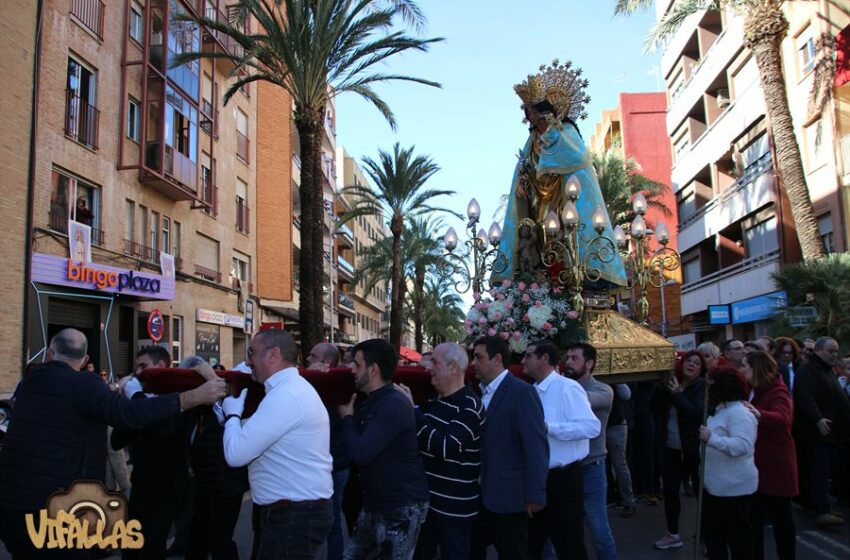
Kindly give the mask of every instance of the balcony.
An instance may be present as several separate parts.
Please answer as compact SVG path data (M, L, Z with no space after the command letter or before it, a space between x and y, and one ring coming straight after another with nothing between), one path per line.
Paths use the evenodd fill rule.
M236 231L247 234L249 231L249 209L245 200L240 197L236 197Z
M218 109L214 107L212 103L205 99L202 99L200 111L201 115L200 127L208 134L212 135L217 139L219 135L218 128Z
M86 28L102 40L103 36L103 28L105 7L103 2L99 0L71 0L71 8L70 12L76 19L80 23Z
M339 343L353 345L357 343L355 336L349 333L344 332L340 331L336 331L334 334Z
M773 172L773 164L770 153L766 153L746 170L744 174L731 186L679 224L678 247L679 251L686 251L767 204L775 201L775 176Z
M697 281L682 285L681 292L681 303L683 316L706 310L709 305L717 305L731 303L770 292L775 288L770 274L779 270L780 264L779 252L775 251L768 254L746 260L703 277Z
M354 273L354 266L341 256L337 257L338 268L341 273L342 280L347 276L349 280L353 279Z
M236 154L238 158L242 161L247 164L249 163L249 157L250 141L248 137L241 132L237 131L236 134L237 143Z
M341 241L343 245L353 248L354 246L354 236L353 232L347 225L343 224L336 227L337 234L337 238Z
M150 247L141 244L124 238L124 253L138 259L152 262L158 260L159 256L159 251L155 251Z
M220 50L228 52L238 57L242 57L244 53L243 47L237 43L230 37L217 31L208 28L204 28L203 35L203 49L209 51L216 47ZM215 20L220 23L228 23L228 16L223 12L213 7L208 7L204 9L204 14L207 19ZM230 60L222 58L218 60L224 63L223 71L228 72L234 68L235 64Z
M49 229L60 234L67 235L68 225L68 216L65 212L50 211L48 216L49 222ZM104 242L104 231L96 228L92 227L91 232L91 243L95 246L103 246Z
M347 294L341 291L338 295L338 301L340 308L341 312L346 312L350 315L354 315L355 309L355 304L353 299Z
M99 110L75 94L74 90L68 89L66 93L65 132L67 137L88 148L94 150L98 150L98 136Z
M161 149L162 144L158 141L150 141L145 144L145 166L140 172L140 181L148 185L169 198L176 201L193 200L197 199L198 177L198 164L187 156L167 144L163 153ZM160 158L164 155L165 166L160 167Z
M221 273L216 270L208 268L195 263L194 270L195 275L201 278L214 282L221 283Z
M212 179L202 174L201 185L199 196L199 200L204 204L203 211L209 215L217 216L217 206L218 188L213 183Z

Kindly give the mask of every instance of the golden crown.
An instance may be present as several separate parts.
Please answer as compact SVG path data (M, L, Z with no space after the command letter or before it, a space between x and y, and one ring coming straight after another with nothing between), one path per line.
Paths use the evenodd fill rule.
M584 92L588 85L588 81L581 78L582 72L580 68L573 68L571 60L561 64L556 58L550 66L541 65L537 75L528 75L527 80L514 86L514 90L523 102L524 107L547 101L552 105L559 120L568 117L575 121L586 118L587 114L585 109L591 98Z

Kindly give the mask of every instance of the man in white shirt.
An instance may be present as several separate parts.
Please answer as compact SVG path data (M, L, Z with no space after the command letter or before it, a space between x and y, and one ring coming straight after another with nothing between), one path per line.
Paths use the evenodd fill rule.
M589 439L599 436L601 428L600 420L593 413L586 393L579 383L560 375L555 369L558 359L558 348L550 342L539 341L528 345L523 362L524 373L533 379L543 407L549 445L549 468L546 487L547 494L546 507L532 519L529 532L529 543L533 560L542 558L544 546L547 538L551 539L558 558L588 558L584 542L582 460L589 454Z
M327 411L316 391L299 373L295 366L297 349L291 334L272 328L261 332L252 340L247 352L255 380L264 384L266 393L256 412L243 424L241 420L247 389L237 397L229 397L222 403L225 416L224 453L228 464L233 467L248 465L249 481L254 503L259 507L260 542L257 558L263 560L290 558L312 558L328 536L332 522L332 459L329 451L330 427Z

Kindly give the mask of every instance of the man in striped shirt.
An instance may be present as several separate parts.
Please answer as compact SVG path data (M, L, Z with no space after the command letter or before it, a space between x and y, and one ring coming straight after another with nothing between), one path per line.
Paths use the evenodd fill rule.
M432 383L439 397L416 408L417 436L427 475L430 497L430 509L421 531L414 559L433 558L438 547L441 560L467 560L470 556L470 541L473 521L479 512L480 439L484 417L483 403L464 383L468 359L466 351L456 343L442 343L434 349L428 368Z

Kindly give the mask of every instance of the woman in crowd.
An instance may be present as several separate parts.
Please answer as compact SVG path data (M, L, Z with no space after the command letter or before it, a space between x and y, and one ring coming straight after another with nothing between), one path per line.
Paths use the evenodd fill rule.
M759 472L758 489L752 504L753 556L756 560L764 559L763 526L765 517L772 523L778 558L782 560L793 560L795 556L795 532L790 499L798 494L796 452L791 432L793 420L793 405L790 393L779 374L776 361L766 352L753 352L746 357L741 372L744 379L753 389L751 402L744 403L758 421L758 435L755 448L755 464ZM782 344L777 351L782 352Z
M653 394L652 408L658 416L657 423L661 440L665 447L662 468L662 477L664 492L664 505L668 534L654 543L657 549L681 548L683 544L679 529L679 519L681 508L679 493L683 481L690 479L696 480L699 464L699 450L698 429L703 420L704 406L706 365L702 355L697 351L690 351L684 355L680 363L680 371Z
M751 560L753 552L753 538L750 519L752 494L758 489L758 473L754 460L757 425L756 418L745 405L747 394L744 383L735 368L719 367L714 372L712 385L709 391L709 410L711 414L706 425L699 428L699 437L705 444L703 520L704 536L710 560L725 560L730 552L733 560Z
M706 364L707 371L711 371L717 364L721 354L719 347L711 342L704 342L697 347L695 350L701 354Z
M776 340L777 345L776 354L773 356L777 363L779 373L790 393L793 389L794 379L800 359L800 349L796 342L791 337L777 337Z

